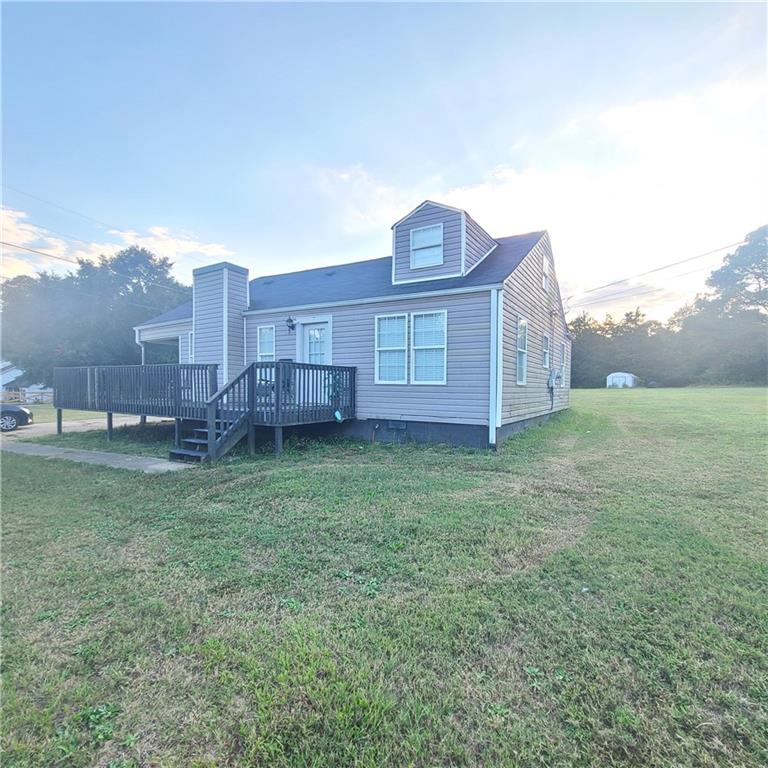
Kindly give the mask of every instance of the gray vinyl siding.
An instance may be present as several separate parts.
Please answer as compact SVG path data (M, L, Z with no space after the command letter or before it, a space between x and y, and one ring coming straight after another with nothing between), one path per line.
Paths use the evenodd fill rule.
M462 226L462 213L427 203L394 227L394 282L444 277L461 274ZM431 267L410 269L410 230L437 224L443 223L443 264Z
M189 337L186 333L179 336L179 341L178 345L179 353L179 357L178 361L182 364L186 364L190 362L189 357L189 342L188 344Z
M543 367L543 334L550 335L551 366L556 369L560 364L560 343L566 343L566 369L564 385L555 389L554 411L570 407L570 342L567 336L561 306L561 301L549 239L546 233L504 284L503 295L503 361L502 424L513 422L550 413L550 400L547 385L549 370ZM528 321L528 350L527 381L525 385L517 385L517 328L520 315ZM550 288L546 293L542 287L543 259L545 254L550 258Z
M142 342L161 341L174 340L182 334L185 334L192 329L192 324L191 319L170 323L165 323L156 327L147 326L139 329L137 341Z
M257 328L261 325L275 325L276 359L296 359L299 325L294 332L289 332L285 320L288 313L299 321L312 316L331 316L332 364L357 367L357 419L368 418L487 425L489 412L490 362L490 291L476 293L336 307L315 311L296 311L247 316L247 359L249 363L257 360ZM375 315L405 312L447 310L447 381L446 385L375 384ZM410 373L410 351L407 362Z
M473 220L469 214L465 214L465 272L467 272L485 256L496 244L495 240Z
M223 382L223 270L218 270L194 275L194 358L196 364L211 364L215 363L219 365L219 383Z
M233 270L228 270L228 283L227 287L228 303L227 313L228 331L228 376L232 380L244 367L244 336L243 313L247 306L248 278L247 273L237 272Z
M199 269L194 271L194 363L219 364L218 375L220 384L235 377L244 367L243 330L243 313L247 305L248 276L246 269L223 263ZM227 359L224 358L224 336L225 322L227 331ZM226 294L227 306L223 305ZM225 289L225 271L227 276Z

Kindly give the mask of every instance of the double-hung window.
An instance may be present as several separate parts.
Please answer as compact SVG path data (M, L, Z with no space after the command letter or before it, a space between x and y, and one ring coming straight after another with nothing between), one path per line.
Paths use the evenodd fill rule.
M542 367L548 369L550 368L550 337L545 334L542 337Z
M526 319L518 316L517 339L517 357L516 362L517 376L516 381L518 385L525 385L527 381L527 366L528 344L528 324Z
M272 325L268 326L259 326L257 329L257 360L260 362L270 362L275 360L275 326Z
M377 316L375 320L375 384L407 384L407 314Z
M411 347L411 383L416 384L446 384L447 318L447 314L445 310L433 312L411 313L412 340Z
M433 225L410 230L410 263L411 269L415 269L439 265L443 264L443 224Z

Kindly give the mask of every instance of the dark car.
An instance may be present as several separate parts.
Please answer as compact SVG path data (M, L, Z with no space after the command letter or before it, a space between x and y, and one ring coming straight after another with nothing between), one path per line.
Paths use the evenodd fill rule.
M33 423L33 414L31 410L22 406L8 404L4 404L0 406L0 431L5 432L14 431L17 427L27 425Z

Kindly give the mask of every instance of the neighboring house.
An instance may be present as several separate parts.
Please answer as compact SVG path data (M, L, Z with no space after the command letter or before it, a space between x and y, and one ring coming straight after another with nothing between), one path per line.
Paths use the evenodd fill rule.
M606 377L606 388L633 388L637 386L637 377L633 374L625 372L613 372Z
M2 392L2 402L50 402L52 398L52 390L40 384L34 384L23 387L25 379L24 371L8 361L0 361L0 388Z
M3 389L14 386L14 382L20 379L23 375L24 371L8 361L0 361L0 384Z
M137 344L161 343L178 345L180 363L217 363L220 384L232 380L249 363L284 360L356 367L356 418L341 426L347 434L382 440L416 439L482 446L495 445L507 435L569 406L571 345L565 322L549 237L545 231L494 239L464 211L427 200L392 226L393 256L250 279L246 268L223 262L194 270L193 300L135 328Z

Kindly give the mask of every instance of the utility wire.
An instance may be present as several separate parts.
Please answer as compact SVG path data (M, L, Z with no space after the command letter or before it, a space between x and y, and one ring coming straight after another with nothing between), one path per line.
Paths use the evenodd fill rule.
M664 290L660 287L649 290L640 292L629 289L612 293L602 297L589 299L585 301L578 301L568 309L572 311L576 308L581 308L596 305L604 304L612 300L619 300L625 298L630 299L636 296L640 296ZM703 267L672 276L669 280L674 280L689 275L707 271L709 267Z
M578 293L577 296L581 296L634 279L652 274L661 271L698 259L715 254L721 251L744 244L744 240L717 248L713 250L654 268L650 270L627 277L604 284Z
M45 204L66 212L71 213L91 222L111 230L128 231L124 228L116 227L79 211L66 207L3 183L2 187Z
M5 241L0 241L0 245L26 251L49 258L55 259L79 266L79 261L62 256L48 253L33 248ZM145 280L144 283L150 285L183 294L187 297L189 296L188 292L181 289L155 282ZM114 274L130 280L136 277L117 272L113 270Z

